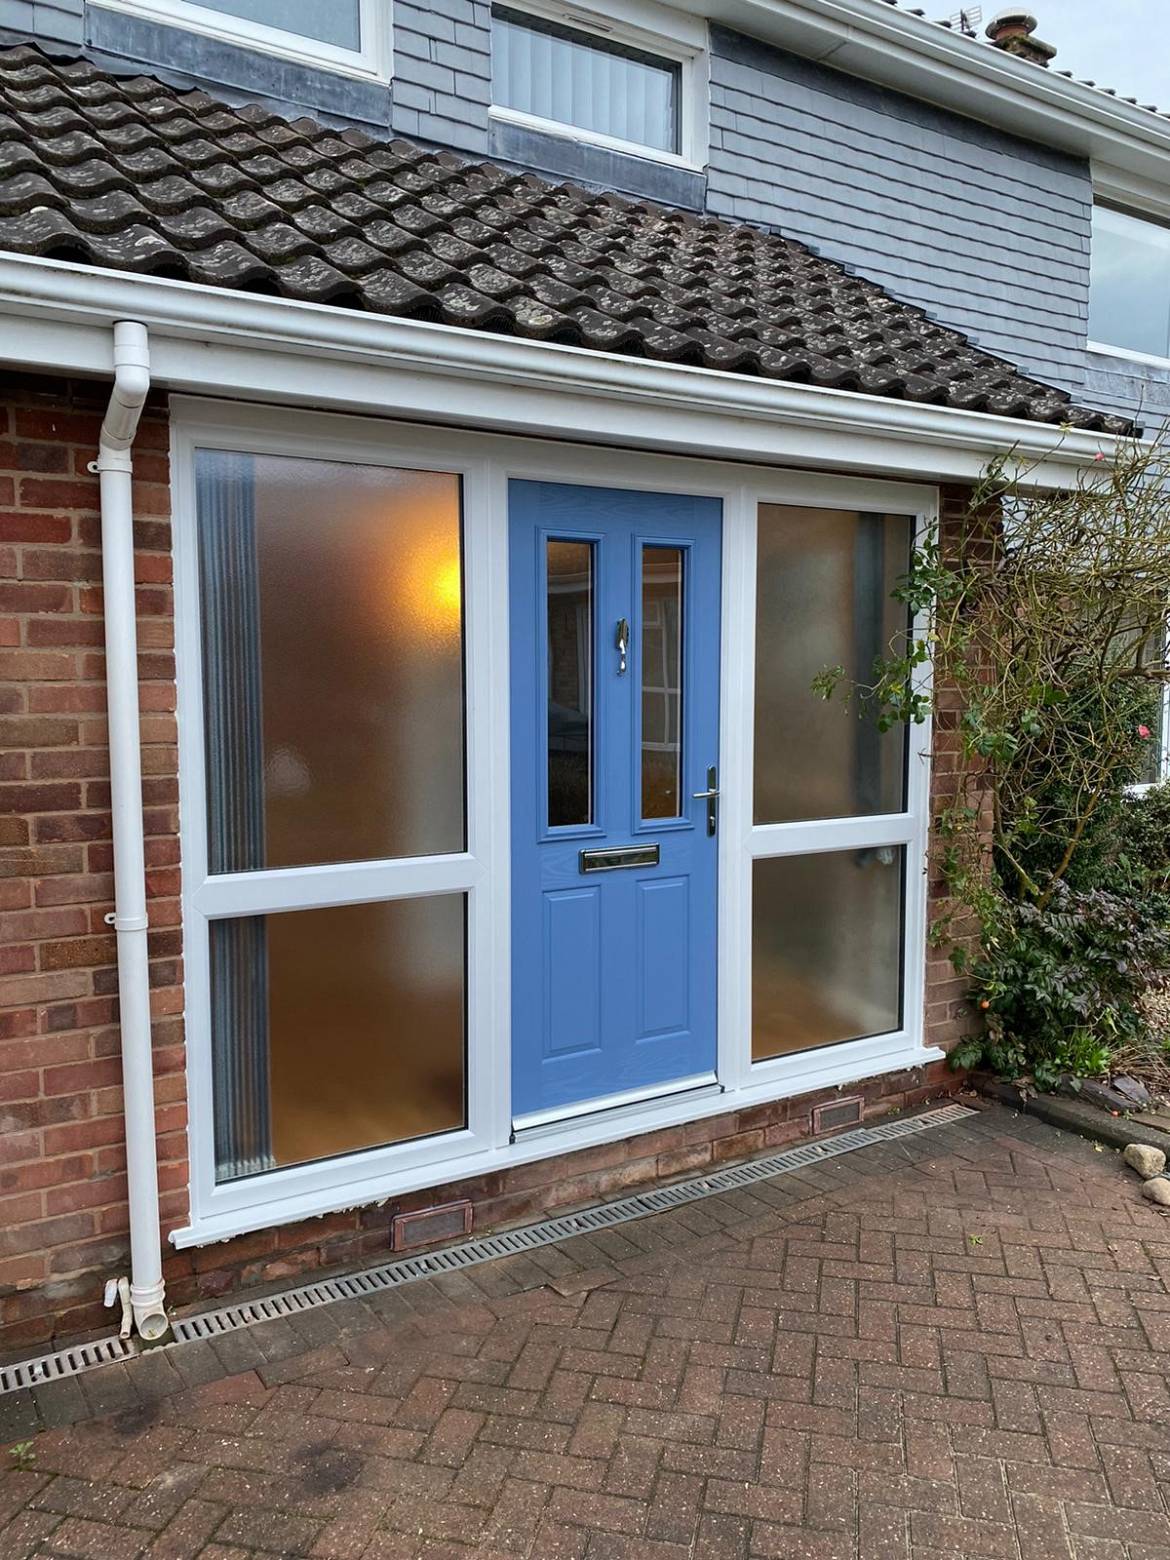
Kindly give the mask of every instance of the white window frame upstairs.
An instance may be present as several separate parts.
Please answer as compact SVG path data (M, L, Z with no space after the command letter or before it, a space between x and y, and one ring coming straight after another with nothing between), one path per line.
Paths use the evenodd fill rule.
M490 109L491 119L697 172L706 166L709 142L708 40L705 21L647 0L629 0L610 9L597 5L580 7L551 0L502 0L509 10L530 15L534 21L555 22L583 34L593 34L601 45L607 42L624 44L679 66L679 150L674 153L493 103Z
M1170 780L1170 683L1163 685L1161 696L1161 723L1157 769L1157 780L1139 782L1129 787L1130 795L1143 795Z
M248 20L186 0L89 0L89 4L117 13L194 32L217 41L251 49L314 68L386 83L392 76L392 0L358 0L360 49L348 50L301 34Z
M1170 227L1170 195L1164 187L1155 188L1140 181L1130 179L1093 165L1093 211L1101 207L1160 228ZM1170 369L1170 354L1151 353L1106 342L1090 336L1086 342L1086 350L1091 353L1157 369ZM1091 289L1094 257L1090 251L1090 269L1089 284Z
M756 523L760 503L909 514L924 529L937 515L937 488L902 481L832 476L405 424L359 416L174 396L171 405L180 790L191 1176L189 1225L170 1236L180 1248L198 1245L748 1106L934 1061L943 1053L925 1044L924 1009L930 726L912 728L905 811L878 817L756 827L752 802ZM515 1138L510 1096L511 939L508 485L513 478L597 485L601 471L606 486L717 497L723 506L719 777L717 1082L704 1089L575 1114ZM464 852L425 858L208 875L200 607L195 515L195 451L204 448L459 473L462 478L466 688L467 844ZM213 918L451 892L467 894L467 1128L215 1184L208 921ZM751 1063L751 872L757 856L847 848L852 844L905 846L903 1025L898 1031Z

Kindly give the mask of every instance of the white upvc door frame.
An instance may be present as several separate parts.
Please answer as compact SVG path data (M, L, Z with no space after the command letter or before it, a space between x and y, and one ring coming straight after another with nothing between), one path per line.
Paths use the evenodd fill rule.
M893 480L832 476L618 450L578 446L367 418L180 397L171 400L176 626L192 1204L189 1225L170 1236L182 1248L356 1205L754 1103L936 1060L942 1053L924 1046L922 986L925 968L926 853L929 729L916 732L907 811L890 817L756 828L751 823L756 524L760 502L910 514L922 528L937 514L937 489ZM718 1079L723 1093L669 1096L567 1121L514 1141L510 1102L510 889L508 483L513 477L719 497L723 504L720 754ZM198 566L195 538L194 453L199 447L459 473L463 487L468 834L466 851L442 856L208 876ZM211 918L446 892L468 894L467 1128L215 1185L207 925ZM852 841L906 845L906 1026L895 1034L836 1045L754 1066L750 1060L751 863L757 855L847 847Z

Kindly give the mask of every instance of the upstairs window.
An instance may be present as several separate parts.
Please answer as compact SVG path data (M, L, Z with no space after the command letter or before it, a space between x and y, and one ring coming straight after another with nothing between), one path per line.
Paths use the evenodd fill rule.
M1094 208L1093 220L1089 336L1094 343L1161 359L1170 359L1170 227L1099 203Z
M181 27L228 43L251 48L313 66L383 79L389 77L389 3L381 0L198 0L93 0L105 8L152 21Z
M685 102L688 72L694 60L657 53L617 36L618 24L602 35L535 14L498 5L492 9L493 113L541 128L575 132L582 138L615 147L670 158L688 156L690 136Z

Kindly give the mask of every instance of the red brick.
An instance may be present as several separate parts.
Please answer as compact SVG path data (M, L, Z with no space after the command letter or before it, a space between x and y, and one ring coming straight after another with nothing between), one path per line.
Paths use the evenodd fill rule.
M18 510L0 512L0 541L17 542L66 543L71 539L74 524L68 516L39 514Z
M72 603L72 591L65 585L12 582L0 584L0 611L17 613L62 612L70 610Z
M24 509L77 509L97 511L99 503L99 487L97 479L77 480L25 477L18 484L19 502Z

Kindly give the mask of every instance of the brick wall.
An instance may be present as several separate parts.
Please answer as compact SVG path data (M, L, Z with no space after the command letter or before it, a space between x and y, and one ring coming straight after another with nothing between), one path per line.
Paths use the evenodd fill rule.
M97 479L85 470L95 453L106 387L5 379L0 380L0 1331L11 1346L95 1324L102 1280L128 1269L128 1246L114 938L104 919L113 906ZM185 1115L182 1057L176 747L166 420L154 406L145 417L135 454L144 783L163 1217L170 1226L186 1212Z
M175 1304L218 1297L245 1286L268 1283L388 1255L390 1222L395 1215L467 1198L473 1204L477 1233L584 1206L662 1181L700 1174L711 1168L793 1144L812 1135L814 1106L860 1095L865 1120L956 1092L963 1080L943 1061L921 1068L888 1074L860 1083L758 1105L524 1165L433 1187L385 1202L253 1234L185 1253L168 1265L168 1300Z
M950 939L944 948L927 948L926 1030L929 1042L948 1050L978 1030L978 1016L965 999L969 981L955 972L951 959L951 949L957 945L972 955L978 946L978 926L973 914L954 915L950 923ZM946 806L958 799L961 788L960 729L961 704L956 690L936 690L931 773L931 823ZM961 536L970 534L970 489L962 486L944 486L940 493L940 541L944 550L957 544ZM936 848L931 850L929 912L933 919L953 910L938 869ZM998 524L998 510L987 523Z
M12 1350L109 1324L100 1307L101 1284L129 1267L113 936L104 923L113 896L105 729L97 481L85 469L95 452L106 387L12 379L0 382L0 1337ZM466 1196L473 1201L480 1230L572 1206L794 1141L812 1131L811 1109L829 1092L742 1110L566 1156L428 1189L379 1207L353 1210L165 1257L169 1300L179 1304L384 1252L391 1215ZM134 457L140 653L158 1130L164 1233L187 1220L173 639L165 411L152 404L143 422ZM944 955L930 958L927 1006L929 1040L948 1047L971 1025L961 987ZM924 1071L890 1075L858 1086L868 1116L954 1089L957 1077L937 1063ZM935 794L944 796L953 771L953 720L943 717L936 738ZM955 520L966 497L959 489L945 494L944 514Z

